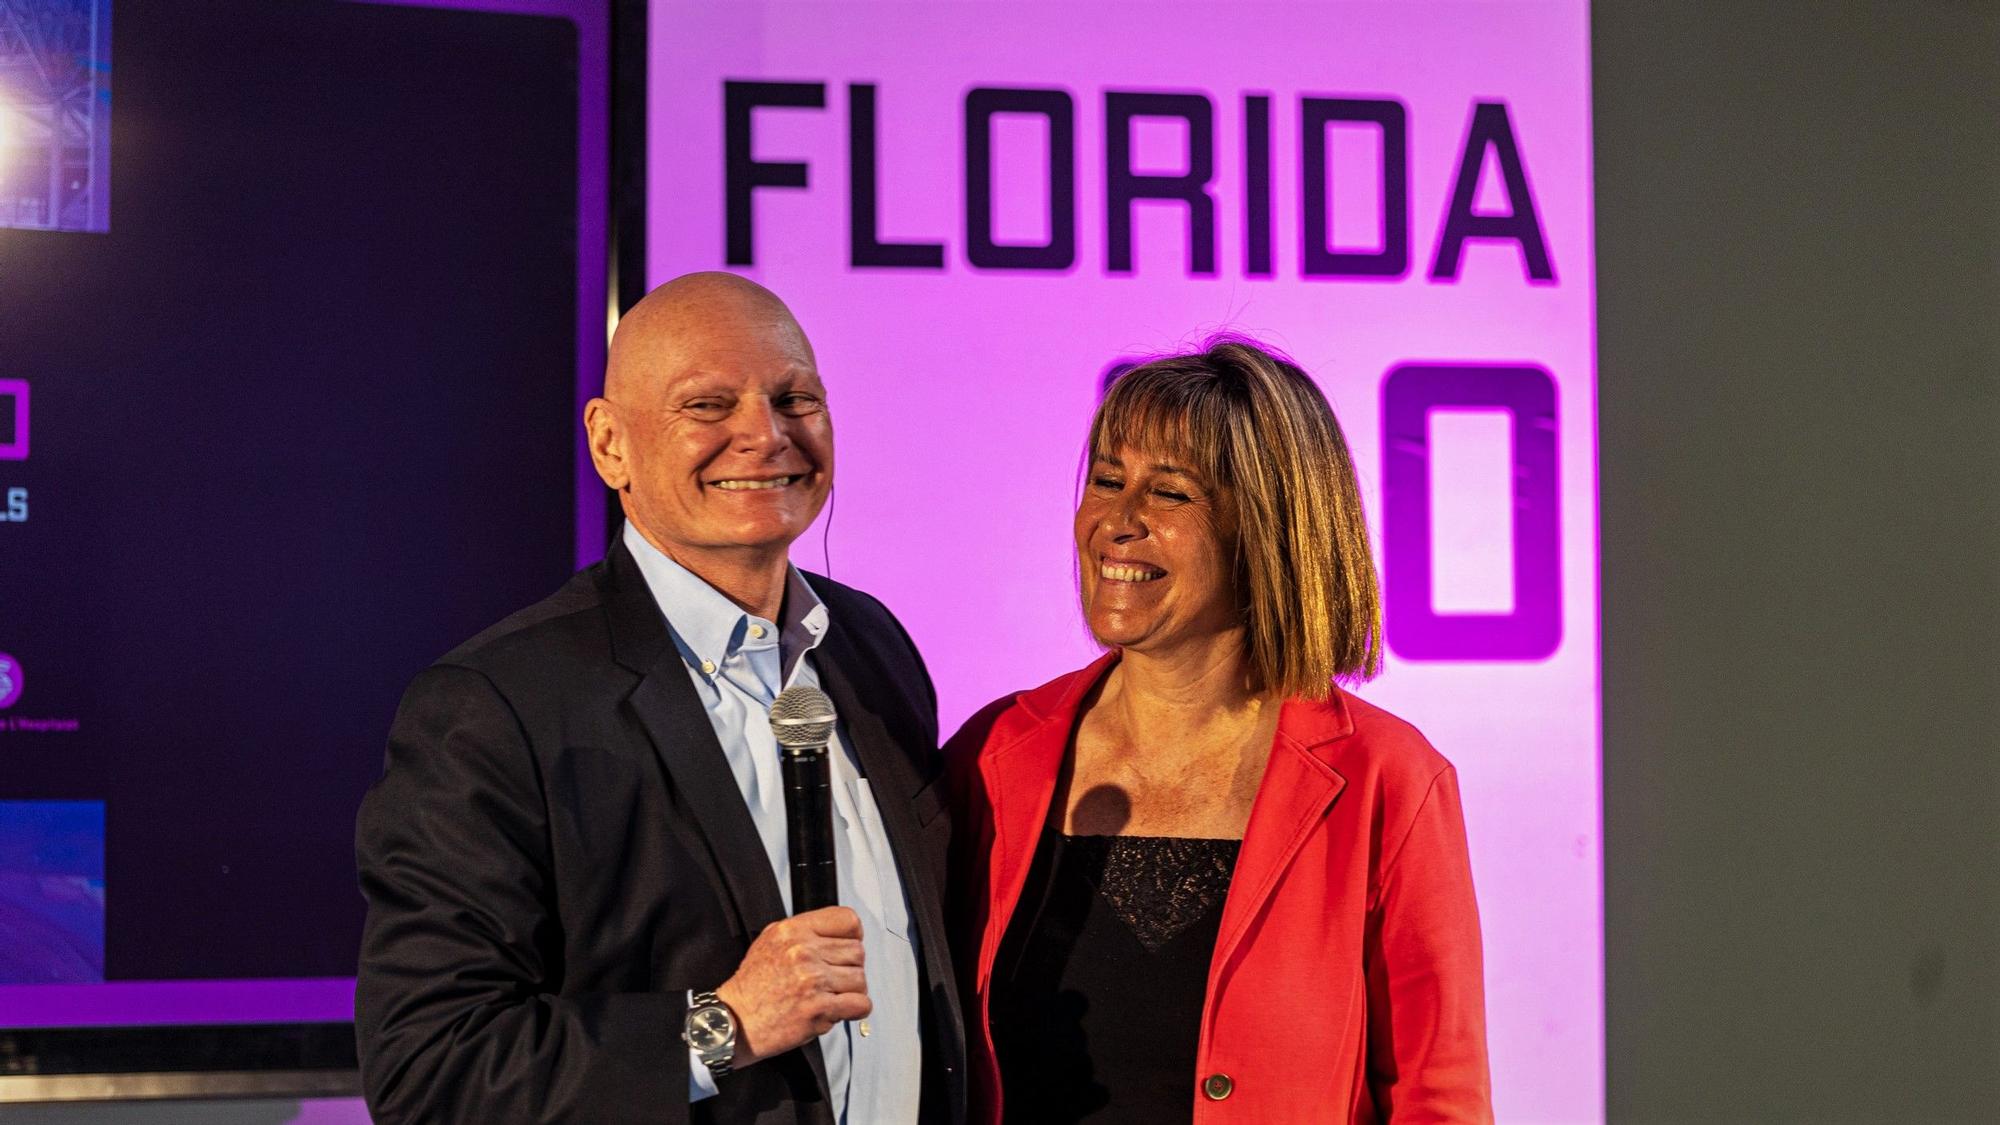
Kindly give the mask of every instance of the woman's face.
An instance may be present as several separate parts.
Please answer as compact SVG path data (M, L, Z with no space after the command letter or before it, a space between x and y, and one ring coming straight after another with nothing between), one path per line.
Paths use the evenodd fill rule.
M1207 639L1243 626L1233 576L1236 525L1229 499L1190 469L1144 450L1122 447L1101 452L1093 462L1074 525L1084 609L1092 633L1104 644L1151 654L1168 654L1178 646Z

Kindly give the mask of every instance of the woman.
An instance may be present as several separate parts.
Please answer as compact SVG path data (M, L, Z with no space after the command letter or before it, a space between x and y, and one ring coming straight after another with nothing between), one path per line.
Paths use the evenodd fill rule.
M1074 521L1083 611L1106 655L1088 667L990 705L956 735L949 750L959 811L954 882L962 918L976 1120L1020 1122L1490 1122L1479 933L1454 770L1412 727L1334 686L1379 671L1381 634L1377 585L1352 464L1327 400L1300 368L1248 341L1223 337L1202 351L1137 366L1112 386L1089 431L1089 471Z

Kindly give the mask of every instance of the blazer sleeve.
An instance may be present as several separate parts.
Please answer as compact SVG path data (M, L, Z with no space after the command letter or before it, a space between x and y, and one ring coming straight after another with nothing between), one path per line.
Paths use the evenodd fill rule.
M688 1056L678 1037L686 1000L668 993L561 994L561 945L542 785L528 741L511 707L487 677L472 669L440 665L421 674L406 694L391 731L384 775L365 798L357 823L357 861L367 912L358 974L356 1026L364 1091L375 1122L552 1122L634 1120L683 1121L688 1116Z
M946 916L963 989L970 998L989 895L989 854L992 841L992 813L979 770L979 760L999 719L1015 701L1011 696L994 701L966 720L942 749L947 798L952 816L952 833L947 869L949 874Z
M1485 1030L1481 941L1455 771L1447 767L1433 778L1399 846L1388 855L1367 921L1368 1055L1369 1085L1382 1120L1395 1124L1492 1122Z

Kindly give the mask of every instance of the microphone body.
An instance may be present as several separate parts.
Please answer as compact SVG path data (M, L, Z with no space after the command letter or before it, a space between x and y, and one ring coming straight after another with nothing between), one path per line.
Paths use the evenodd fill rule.
M838 896L833 830L829 743L837 719L829 698L816 688L796 684L779 695L771 709L771 724L781 751L781 772L786 810L792 910L796 914L837 904Z
M837 877L834 855L830 770L827 747L823 745L803 750L784 749L780 759L786 808L793 912L801 913L837 903Z

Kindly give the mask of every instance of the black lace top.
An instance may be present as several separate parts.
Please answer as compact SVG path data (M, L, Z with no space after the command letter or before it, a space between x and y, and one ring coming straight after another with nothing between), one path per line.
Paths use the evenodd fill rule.
M1161 1123L1191 1120L1197 1081L1196 1058L1206 977L1240 841L1216 839L1126 836L1065 836L1051 829L1043 832L1022 897L1005 932L994 970L990 1015L1002 1080L1005 1120L1026 1123Z

